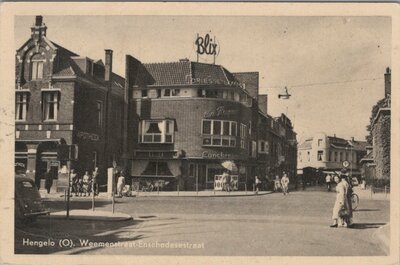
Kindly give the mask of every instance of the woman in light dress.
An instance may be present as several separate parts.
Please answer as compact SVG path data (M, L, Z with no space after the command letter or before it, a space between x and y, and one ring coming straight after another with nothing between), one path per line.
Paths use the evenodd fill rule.
M347 194L349 186L346 180L346 176L341 174L338 178L336 175L334 179L337 184L336 187L336 198L335 203L333 208L332 217L333 222L331 226L329 227L348 227L347 220L350 217L343 216L342 217L340 213L342 209L348 212L349 212L349 206Z

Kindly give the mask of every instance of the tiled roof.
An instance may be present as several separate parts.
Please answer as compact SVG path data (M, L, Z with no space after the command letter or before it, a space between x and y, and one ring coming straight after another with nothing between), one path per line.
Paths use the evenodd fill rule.
M350 141L350 142L353 146L354 150L359 151L366 151L367 143L366 141Z
M143 64L144 67L154 80L154 82L150 85L172 85L187 84L187 76L190 76L191 70L190 66L190 62L179 62L159 63Z
M148 85L179 85L190 84L190 79L199 79L203 80L205 79L215 81L212 83L217 83L221 84L236 81L235 77L227 70L220 65L192 62L187 60L187 61L160 63L151 63L143 64L144 69L139 69L139 74L143 79L143 74L147 74L146 80L142 80Z
M312 146L312 138L310 139L308 139L297 147L300 149L310 149Z

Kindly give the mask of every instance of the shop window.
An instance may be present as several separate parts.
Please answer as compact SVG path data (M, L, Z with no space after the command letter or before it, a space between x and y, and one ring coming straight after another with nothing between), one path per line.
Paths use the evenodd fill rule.
M15 119L18 121L25 121L27 116L28 107L29 99L29 93L25 93L17 93L16 96L16 100Z
M212 146L236 147L237 123L233 121L213 120L203 120L202 125L203 145Z
M44 61L42 60L33 60L31 64L31 80L39 80L43 79L43 69Z
M148 176L173 176L173 175L168 166L168 162L164 162L150 161L147 166L145 170L143 171L141 175Z
M60 97L60 93L57 91L50 91L46 92L43 92L42 96L43 108L43 116L44 120L49 121L53 121L57 120L58 114L59 105Z
M140 123L139 134L139 141L142 143L173 143L174 139L174 120L144 120Z
M317 154L317 159L318 161L322 161L323 151L319 150Z

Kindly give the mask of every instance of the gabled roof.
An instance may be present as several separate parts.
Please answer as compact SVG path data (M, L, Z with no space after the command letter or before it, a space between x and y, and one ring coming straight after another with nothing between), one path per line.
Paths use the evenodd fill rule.
M366 151L366 149L367 145L368 145L366 141L350 141L350 143L353 147L353 150L360 151Z
M302 143L298 146L298 149L311 149L312 147L312 142L313 138L309 138L307 139Z

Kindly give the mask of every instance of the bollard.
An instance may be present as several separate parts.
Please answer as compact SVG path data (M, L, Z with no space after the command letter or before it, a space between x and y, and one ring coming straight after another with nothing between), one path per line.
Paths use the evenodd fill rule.
M179 183L177 186L177 193L179 197Z
M247 196L247 183L245 183L245 193Z
M95 188L94 190L95 187L93 182L92 187L92 195L93 193L92 198L92 211L95 211Z
M373 188L372 184L370 190L371 188L370 197L372 199Z
M255 195L255 184L253 184L253 192Z
M157 193L159 196L159 184L157 187Z
M385 198L387 197L387 186L386 185L384 186Z
M198 183L196 183L196 196L198 196Z

